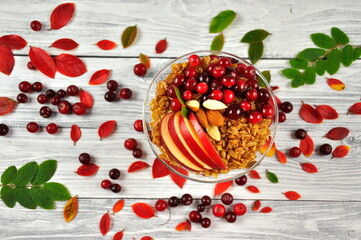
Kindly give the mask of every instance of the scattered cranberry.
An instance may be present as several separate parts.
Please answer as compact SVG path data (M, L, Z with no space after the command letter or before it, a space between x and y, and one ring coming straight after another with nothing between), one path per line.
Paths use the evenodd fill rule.
M329 144L323 144L322 146L321 144L320 150L320 154L323 155L327 155L331 154L332 150L332 146Z
M42 26L41 22L40 22L36 20L35 20L31 22L30 26L33 31L40 31L42 27Z
M239 203L235 204L233 209L234 213L238 216L244 215L245 214L247 210L246 206L242 203Z
M118 88L118 82L114 80L109 80L106 85L108 90L111 91L116 91Z
M49 98L50 98L54 96L56 95L54 94L56 94L54 90L50 89L48 89L45 93L45 95Z
M115 93L111 91L107 91L104 96L104 99L109 102L113 102L116 98L116 94Z
M258 91L255 89L251 89L247 91L245 96L246 96L247 99L251 101L256 101L258 98Z
M46 126L46 131L50 134L54 134L58 132L58 127L55 123L51 123Z
M259 123L262 119L262 114L258 111L255 111L251 112L248 116L248 121L253 124Z
M172 85L169 87L168 88L166 92L167 96L170 98L176 98L176 93L173 85Z
M202 204L198 204L197 207L197 211L199 212L203 212L205 210L205 206Z
M65 90L61 89L57 91L57 95L61 98L62 98L66 97L66 93L67 94Z
M249 79L251 80L246 81L246 87L250 89L258 89L259 87L259 83L258 81L254 79Z
M265 118L272 118L275 112L274 107L270 104L264 104L261 108L262 117Z
M300 156L301 155L301 151L299 147L294 147L289 150L289 155L292 157L296 158Z
M291 103L287 101L285 102L283 102L280 107L283 112L285 113L289 113L293 110L293 106L292 103Z
M78 158L80 163L85 165L90 163L91 161L91 156L87 153L81 153Z
M202 72L199 76L198 78L199 82L204 82L208 84L209 84L209 83L211 79L211 78L208 72Z
M236 68L236 72L237 71L239 75L243 76L244 75L246 71L246 67L247 67L246 65L242 63L238 63Z
M161 212L165 210L167 207L167 202L165 200L161 199L160 199L158 200L157 200L155 204L155 208L156 210Z
M31 70L36 70L36 68L32 63L30 60L27 64L28 69Z
M240 104L241 109L244 111L250 111L251 109L251 104L247 101L242 101Z
M77 115L84 115L86 111L86 108L82 103L79 102L75 103L72 107L72 112Z
M235 95L233 91L229 89L225 89L227 90L224 90L223 94L223 98L222 99L223 103L228 104L232 103L235 97Z
M233 196L229 193L224 193L223 195L222 193L221 199L222 203L226 205L230 205L233 201Z
M65 114L69 113L69 112L71 108L71 107L70 103L67 101L61 101L58 106L58 111L63 114Z
M34 133L38 131L39 129L39 125L35 122L29 122L27 125L27 129L30 133Z
M175 196L172 196L172 197L168 199L168 205L171 207L176 207L180 204L180 200Z
M216 100L220 101L221 99L222 101L223 96L223 92L219 90L215 89L217 90L213 90L210 95L210 98Z
M181 202L182 204L188 206L186 205L191 205L193 201L193 197L189 194L184 194L181 198Z
M43 86L41 82L34 82L32 85L32 90L36 92L41 92L43 88Z
M26 103L28 100L28 98L26 94L22 93L21 93L17 95L17 102L22 103Z
M196 79L194 78L188 78L190 79L186 80L184 86L186 90L188 90L192 91L192 92L196 90L197 83L198 83Z
M203 228L207 228L210 227L211 223L211 220L208 218L203 218L201 221L201 225Z
M206 195L201 198L201 203L205 206L210 206L212 201L210 197Z
M202 218L201 214L197 211L191 211L189 214L189 219L191 222L198 223L202 220Z
M226 209L224 205L220 204L215 204L214 206L213 204L212 211L213 215L216 217L223 217L225 215Z
M229 106L226 110L226 114L228 118L236 120L240 118L242 115L242 111L240 107L236 105L231 105L233 106Z
M249 79L252 79L256 77L256 73L255 68L251 66L247 66L245 70L244 76Z
M185 76L188 78L196 77L197 73L197 69L194 67L188 67L185 71Z
M37 100L40 104L44 104L48 102L49 100L49 98L44 94L40 94L39 96L38 94Z
M270 99L270 94L268 90L264 88L262 88L258 90L258 97L259 95L258 100L259 100L265 103L267 103Z
M122 189L120 185L118 184L113 184L111 187L111 191L115 193L119 193L121 190Z
M31 92L32 88L32 86L29 82L25 81L23 81L19 83L19 87L18 85L20 91L24 93L28 93Z
M218 79L218 78L222 78L220 77L224 76L225 72L225 68L221 66L217 66L213 68L212 73L213 76Z
M237 215L232 211L230 211L226 213L225 217L226 221L230 223L234 223L237 219Z
M136 149L137 145L137 143L135 139L131 138L127 139L124 143L124 147L128 150L132 150Z
M247 177L248 176L244 175L240 177L236 179L235 178L235 183L240 186L244 186L247 182Z
M232 63L230 59L227 57L221 57L218 62L218 64L224 68L226 68L230 67Z
M303 129L298 129L295 133L296 138L300 139L301 140L305 138L307 134L307 132Z
M147 73L147 69L145 64L141 63L139 63L135 65L133 71L135 75L139 76L143 76Z
M205 94L208 90L208 86L207 83L203 82L199 82L201 83L198 83L196 87L196 91L201 94Z
M201 61L198 55L192 54L194 55L192 55L188 57L188 61L192 67L196 67L200 65Z
M120 98L124 99L128 99L132 97L132 91L128 88L124 88L120 90Z
M9 129L7 125L5 124L0 124L0 136L5 136L9 133Z
M178 75L174 78L173 83L175 86L180 87L184 84L185 81L185 77L184 76L179 74L180 75Z
M191 91L189 90L187 90L182 93L182 98L186 101L191 100L193 95Z
M110 180L103 180L101 183L101 187L104 189L110 189L111 188L111 184Z
M182 107L182 105L178 98L173 98L171 101L170 106L171 110L175 112L180 111Z
M79 93L79 89L78 87L74 85L70 85L69 87L68 85L66 92L67 92L69 96L75 96Z
M142 150L138 148L137 148L133 150L133 156L136 158L141 158L143 154Z
M49 107L45 106L43 106L40 110L39 112L42 117L44 118L48 118L52 115L52 111Z
M279 112L279 123L282 123L286 121L286 117L285 113L281 112Z
M54 105L59 105L61 101L61 98L58 96L53 96L50 100L51 104Z
M134 129L139 132L143 132L143 121L139 119L140 120L136 120L133 125Z
M230 88L234 85L236 84L236 79L234 77L230 76L223 76L221 79L221 84L226 87L229 88Z
M119 178L121 174L119 170L115 168L114 168L110 170L109 173L109 177L114 180L118 179Z

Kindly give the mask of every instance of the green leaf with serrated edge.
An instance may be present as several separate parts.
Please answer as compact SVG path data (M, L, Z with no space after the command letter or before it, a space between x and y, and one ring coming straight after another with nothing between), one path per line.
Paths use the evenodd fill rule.
M296 57L302 60L311 61L316 59L324 55L327 52L323 49L315 48L308 48L300 52Z
M298 69L306 69L307 65L308 67L308 62L300 59L294 58L296 59L291 59L289 62L292 67Z
M14 183L14 179L17 171L17 168L15 166L11 166L7 168L4 172L1 177L1 183L4 185L11 184L9 183Z
M248 52L249 58L252 63L253 64L254 64L261 58L263 54L264 46L262 42L257 42L259 43L254 43L250 44Z
M32 200L31 194L30 192L31 190L27 188L16 188L14 189L15 197L16 199L19 204L24 207L30 209L35 209L37 208L37 204Z
M271 172L270 173L267 169L266 174L266 175L269 181L273 183L277 183L279 182L278 179L277 175L275 173Z
M321 33L314 33L316 34L311 34L311 39L316 46L327 49L334 48L336 45L335 41L329 36L325 34Z
M64 201L70 199L71 196L67 188L62 184L54 182L50 182L43 185L44 189L48 191L50 195L49 195L51 199L58 201Z
M49 191L48 191L41 187L33 187L30 192L32 200L40 207L47 210L52 209L54 209L54 200L51 199Z
M340 56L340 52L337 48L335 49L334 49L328 54L327 59L326 67L326 71L331 75L335 74L339 69L340 65L341 58Z
M361 57L361 48L355 48L354 51L354 60L355 60Z
M318 75L321 76L325 73L326 69L326 61L322 59L320 59L316 61L315 66L315 70Z
M209 33L218 33L224 30L225 29L232 23L236 16L236 14L234 11L230 10L227 10L220 12L218 15L213 18L210 24L209 31Z
M266 37L270 35L270 33L262 29L255 29L257 30L253 30L245 34L241 40L240 41L244 43L255 43L262 42Z
M16 201L14 193L14 190L10 187L6 186L3 186L1 189L1 198L7 207L12 208L16 205Z
M351 45L347 45L342 49L341 54L341 60L343 64L343 65L347 67L351 65L354 60L354 51L352 46Z
M296 77L291 81L291 86L294 88L296 88L305 84L305 79L304 81L303 75L299 74L301 75L294 76Z
M210 50L222 51L221 50L223 49L224 43L224 36L222 33L218 35L214 37L214 38L211 44Z
M123 32L121 37L121 41L124 49L132 45L135 40L135 39L137 35L137 27L136 25L134 26L130 26L126 28Z
M286 68L288 69L284 69L280 72L287 78L289 79L293 79L297 76L302 74L301 73L299 70L292 68Z
M38 168L38 164L35 162L29 162L22 167L18 169L17 173L16 173L14 181L15 185L19 187L24 186L32 181L37 173Z
M57 168L57 161L55 160L48 160L41 163L38 168L37 174L32 182L33 185L38 185L43 184L50 180L53 176L54 175Z
M310 66L306 68L304 72L304 79L306 84L314 84L316 80L316 78L315 67L311 66Z
M336 43L344 45L348 43L349 42L349 38L348 37L343 31L336 27L332 27L334 28L331 28L331 35L335 41Z

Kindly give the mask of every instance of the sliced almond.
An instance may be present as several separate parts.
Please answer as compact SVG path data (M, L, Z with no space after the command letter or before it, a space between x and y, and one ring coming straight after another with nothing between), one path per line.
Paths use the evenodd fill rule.
M223 102L216 100L211 99L204 101L203 104L204 107L210 110L219 110L226 109L227 107Z
M223 126L224 122L223 116L222 115L219 111L215 110L206 110L206 114L208 122L212 125L219 126L217 127Z
M221 139L220 131L219 130L217 126L213 125L211 125L209 124L207 128L206 127L207 132L211 138L217 141L220 141Z
M186 106L192 110L193 112L197 112L200 108L200 103L196 100L189 100L185 102Z
M209 124L208 123L207 117L205 112L201 107L195 114L197 118L201 125L205 128L207 128Z

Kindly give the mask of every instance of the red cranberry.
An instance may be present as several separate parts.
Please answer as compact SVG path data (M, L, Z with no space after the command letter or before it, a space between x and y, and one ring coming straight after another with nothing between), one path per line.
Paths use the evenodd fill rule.
M264 88L262 88L258 90L258 95L259 95L258 99L262 102L266 103L269 102L270 98L270 94L268 90Z
M208 73L212 73L213 69L219 64L215 63L211 63L207 66L206 70Z
M119 170L115 168L114 168L110 170L109 173L109 177L114 180L118 179L119 178L121 174Z
M211 78L209 74L210 73L204 72L202 72L199 76L198 78L199 82L204 82L208 84L209 84L209 83L211 79Z
M91 156L87 153L81 153L78 158L80 163L83 164L89 164L91 161Z
M244 76L249 79L254 79L256 76L256 72L254 68L255 67L249 66L247 66L245 70L245 72Z
M222 203L226 205L228 205L232 204L233 200L233 196L229 193L224 193L223 195L222 193L221 199Z
M69 113L69 112L71 108L71 107L70 103L67 101L61 101L58 106L58 111L63 114L65 114Z
M86 111L86 108L82 103L79 102L75 103L72 107L72 112L77 115L84 115Z
M286 121L286 117L285 113L281 112L279 112L279 123L282 123Z
M42 26L41 22L40 22L36 20L35 20L31 22L30 26L33 31L40 31L42 27Z
M212 91L215 90L223 90L223 87L220 80L216 79L214 79L211 83L210 88Z
M225 215L226 209L224 205L220 204L215 204L214 206L213 204L212 211L213 215L216 217L223 217Z
M139 119L140 120L136 120L133 125L134 129L139 132L143 132L143 121Z
M196 86L198 82L197 81L195 78L189 78L189 79L185 81L184 88L187 90L189 90L193 92L196 90Z
M259 82L257 80L253 79L248 79L250 80L246 81L246 87L250 89L258 89L259 87Z
M193 197L189 194L184 194L181 198L181 202L182 204L188 206L186 205L191 205L193 201Z
M21 93L17 95L17 102L22 103L26 103L28 100L28 98L26 94L22 93Z
M39 125L35 122L29 122L27 125L27 129L30 133L34 133L38 131L39 129Z
M242 115L242 111L240 107L236 105L231 105L233 106L229 106L226 110L226 114L228 118L236 120L240 118Z
M176 98L176 93L174 87L174 85L170 85L172 86L169 86L166 92L167 96L170 98Z
M245 214L247 210L246 206L242 203L239 203L235 204L233 209L234 213L238 216L241 216Z
M331 154L332 150L332 146L329 144L324 144L320 146L320 154L323 155L327 155Z
M28 69L31 70L36 70L36 68L32 63L30 60L27 64Z
M168 199L168 205L171 207L176 207L180 204L180 200L175 196L172 196L172 197Z
M214 59L218 60L219 58L219 56L214 54L211 54L210 56L209 54L210 60L216 60Z
M293 110L293 106L292 103L291 103L287 101L285 102L283 102L280 107L283 112L285 113L289 113Z
M204 212L205 208L206 207L202 204L198 204L197 207L197 211L200 212Z
M201 203L205 206L210 206L212 201L210 197L206 195L201 198Z
M234 77L230 76L225 76L221 78L221 84L226 87L229 88L231 88L234 84L235 86L236 80Z
M135 139L131 138L127 139L124 143L124 147L128 150L132 150L136 149L137 145L137 141Z
M32 90L36 92L41 92L43 88L43 86L41 82L34 82L32 85Z
M201 221L201 225L203 228L207 228L210 227L211 223L211 220L208 218L203 218Z
M161 212L165 210L167 207L167 202L165 200L161 199L160 199L158 200L157 200L155 204L155 208L156 210Z
M232 63L230 59L227 57L221 57L218 62L218 64L224 68L226 68L230 67Z
M192 67L196 67L200 65L201 61L198 55L192 54L194 55L192 55L188 57L188 61Z
M23 81L19 83L19 87L18 85L20 91L24 93L28 93L31 92L32 88L32 86L29 82L25 81Z
M272 118L275 112L274 107L270 104L264 104L261 108L262 117L265 118Z
M244 111L250 111L251 109L251 104L247 101L242 101L240 104L241 109Z
M65 90L61 89L57 91L57 95L61 98L62 98L66 97L66 93L67 94Z
M39 96L38 94L37 100L40 104L44 104L48 102L49 100L49 98L44 94L40 94Z
M5 124L0 124L0 136L6 136L9 132L9 127Z
M141 158L143 153L141 149L137 148L133 150L133 156L136 158Z
M248 176L244 175L240 177L236 179L235 178L235 183L240 186L244 186L247 182L247 177Z
M173 98L171 101L170 106L171 110L175 112L176 112L181 110L182 106L181 102L177 99L179 98Z
M67 90L66 90L69 96L75 96L79 93L79 89L78 87L74 85L69 85L71 86L68 86Z
M51 123L46 126L46 130L49 134L53 134L57 133L58 129L58 127L55 123Z
M257 100L258 98L258 93L256 89L251 89L246 91L246 95L245 95L248 100L253 101Z
M299 147L294 147L289 150L289 155L294 158L296 158L300 156L301 155L301 151Z
M226 75L228 75L233 77L236 78L238 77L237 71L232 67L230 67L226 68L225 76Z
M120 97L123 99L128 99L132 97L132 91L128 88L124 88L120 90Z
M230 59L232 64L235 64L239 62L239 60L232 57L229 57L229 59Z
M42 117L44 118L48 118L52 115L52 111L49 107L45 106L41 108L39 112Z
M191 91L189 90L187 90L182 93L182 98L186 101L191 100L193 95Z
M194 67L188 67L185 71L185 76L188 78L193 78L191 77L195 78L197 74L197 69Z
M104 99L108 102L112 102L116 100L116 95L115 93L111 91L107 91L104 95Z
M116 91L118 88L118 82L114 80L109 80L106 85L107 85L107 89L110 91Z
M222 101L226 104L228 104L232 103L235 98L235 95L233 91L229 89L226 89L225 91L224 89Z
M111 182L108 180L103 180L101 183L101 187L104 189L110 189L111 187Z
M201 94L205 94L208 90L208 86L207 83L203 82L199 82L201 83L198 83L196 87L196 91Z
M180 75L178 75L174 78L173 83L175 86L180 87L184 84L185 81L185 77L184 76L179 74Z
M243 76L244 76L244 75L246 71L247 66L246 65L242 63L238 63L236 69L236 70L238 74L238 75Z
M241 93L246 90L246 82L245 80L241 78L242 79L238 79L236 82L236 86L238 87L237 91L238 89L239 93Z
M234 212L230 211L226 213L225 217L226 221L230 223L234 223L237 219L237 216Z
M298 129L295 133L296 138L300 139L301 140L305 138L307 134L307 132L303 129Z
M197 211L191 211L189 214L189 219L191 222L198 223L202 220L202 218L201 214Z
M53 97L54 95L55 97L55 91L51 89L48 89L45 93L45 95L49 98Z
M221 99L222 101L223 96L223 92L219 90L213 90L210 95L210 98L216 100L220 101Z
M53 96L50 100L51 104L54 105L59 105L61 101L61 98L58 96Z
M122 187L118 184L113 184L111 187L111 191L115 193L119 193L121 191Z
M224 76L225 72L225 68L221 66L217 66L213 68L212 73L213 76L218 79L218 78L222 78L220 77Z
M133 71L135 75L139 76L143 76L147 73L147 69L145 64L141 63L139 63L135 65Z
M248 116L248 121L253 124L259 123L262 119L262 114L258 111L255 111L251 112Z

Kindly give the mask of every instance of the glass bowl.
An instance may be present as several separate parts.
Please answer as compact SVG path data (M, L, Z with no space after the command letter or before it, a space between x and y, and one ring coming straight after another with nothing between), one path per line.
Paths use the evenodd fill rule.
M246 174L250 171L258 166L266 156L272 145L276 133L278 122L278 109L275 96L271 88L266 79L257 68L247 61L235 55L221 51L215 51L203 50L201 51L197 51L185 54L176 59L171 61L162 68L156 75L150 84L145 99L143 109L143 127L149 143L152 150L159 160L171 171L187 179L194 181L206 183L216 183L230 181L240 177ZM180 169L183 166L178 166L176 167L168 163L160 157L161 152L155 144L151 140L151 125L150 127L151 117L150 102L156 95L156 87L159 81L164 80L167 75L171 72L173 64L187 62L188 58L191 54L196 54L200 57L212 55L217 55L232 58L248 66L253 66L256 70L259 81L262 81L265 87L269 92L271 97L270 100L273 104L275 109L274 119L269 127L271 131L271 140L267 150L262 154L259 150L257 153L252 166L248 168L236 169L232 170L225 174L220 174L216 177L212 176L205 176L200 173L193 172L188 170L188 175L184 175Z

